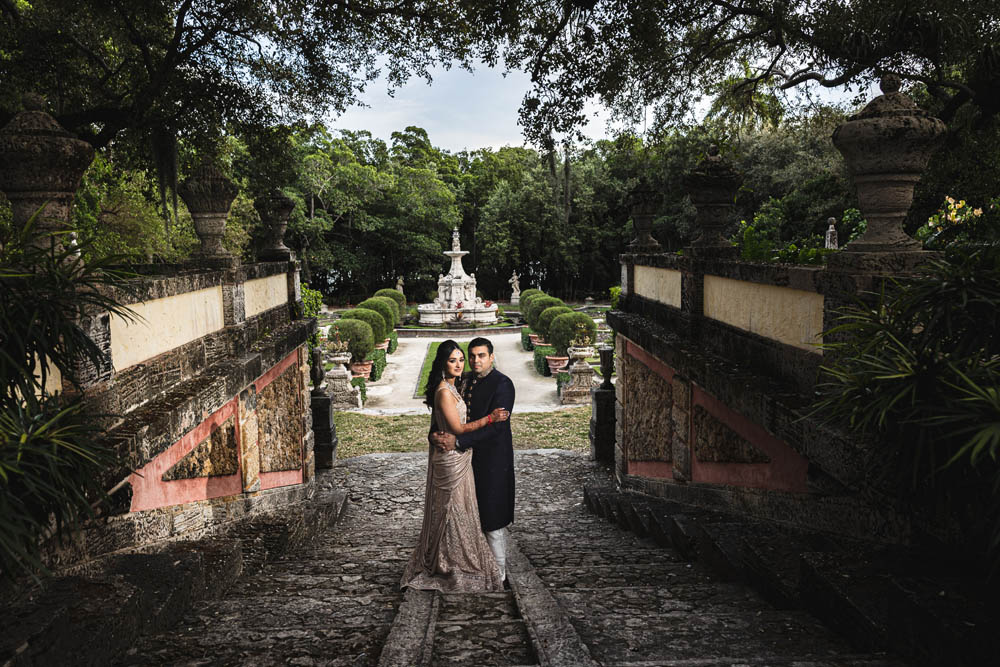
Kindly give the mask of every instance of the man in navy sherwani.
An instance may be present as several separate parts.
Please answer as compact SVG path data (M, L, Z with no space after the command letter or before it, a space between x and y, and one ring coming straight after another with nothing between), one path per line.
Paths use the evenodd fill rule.
M430 437L432 443L444 449L473 450L472 466L474 474L481 525L499 567L501 578L506 580L506 527L513 521L515 480L514 475L512 438L510 420L490 425L463 435L456 440L455 436L444 432L433 432ZM481 418L501 407L512 413L515 396L512 380L494 368L493 344L488 340L480 337L469 342L468 355L472 371L463 377L463 397L468 407L467 419L471 421Z

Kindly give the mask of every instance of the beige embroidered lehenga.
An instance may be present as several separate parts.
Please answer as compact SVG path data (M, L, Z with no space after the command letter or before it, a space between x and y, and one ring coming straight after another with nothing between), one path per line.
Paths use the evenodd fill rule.
M497 564L481 529L471 461L473 452L443 452L431 445L429 451L423 522L418 544L405 569L401 581L401 587L448 592L494 591L503 590ZM457 390L450 383L447 388L456 401L460 420L464 424L467 418L466 406ZM444 421L434 411L435 429L441 429Z

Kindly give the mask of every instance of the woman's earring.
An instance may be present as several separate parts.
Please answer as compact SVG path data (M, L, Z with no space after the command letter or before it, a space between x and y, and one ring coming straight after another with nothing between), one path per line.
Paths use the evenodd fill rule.
M442 380L448 379L447 378L446 373L443 369L441 372L441 376Z

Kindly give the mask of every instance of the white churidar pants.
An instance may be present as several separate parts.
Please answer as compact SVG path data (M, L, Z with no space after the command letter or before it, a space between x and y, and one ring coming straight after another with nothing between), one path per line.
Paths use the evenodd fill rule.
M501 528L497 530L485 532L485 535L490 548L493 553L499 569L501 581L506 578L506 528Z

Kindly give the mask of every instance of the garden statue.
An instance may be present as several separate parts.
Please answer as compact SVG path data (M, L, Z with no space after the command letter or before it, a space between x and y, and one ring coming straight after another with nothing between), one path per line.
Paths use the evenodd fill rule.
M825 249L835 250L838 249L838 235L835 226L836 220L832 217L828 218L829 227L825 236Z
M404 280L402 276L399 276L397 280L396 286L395 289L400 292L404 292Z
M519 305L520 293L519 278L515 271L513 272L511 277L508 282L511 286L512 290L510 301L511 305Z

